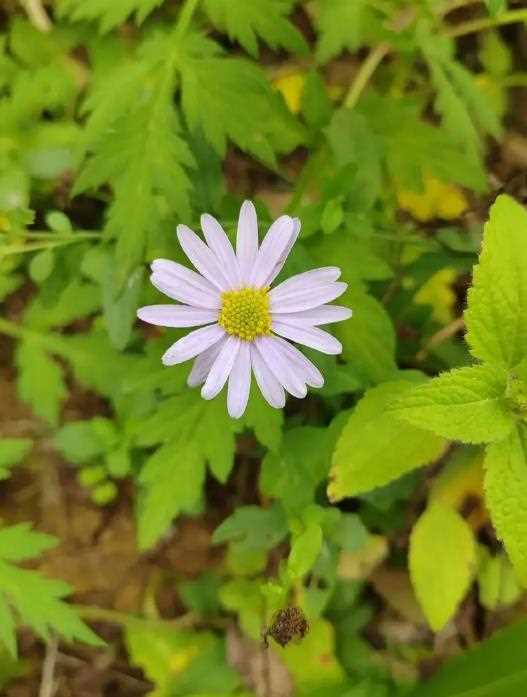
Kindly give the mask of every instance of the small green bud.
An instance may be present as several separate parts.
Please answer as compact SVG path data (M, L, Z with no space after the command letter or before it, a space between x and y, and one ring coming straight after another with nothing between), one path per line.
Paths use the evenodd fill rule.
M94 465L81 468L78 477L79 482L82 486L90 488L98 484L106 479L107 475L106 469L101 465Z
M115 499L118 493L118 489L114 482L108 480L95 488L91 494L91 500L98 505L103 506L109 503Z

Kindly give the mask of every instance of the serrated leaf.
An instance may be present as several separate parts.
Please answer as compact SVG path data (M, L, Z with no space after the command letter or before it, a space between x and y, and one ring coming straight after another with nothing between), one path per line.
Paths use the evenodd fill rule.
M23 340L18 345L15 358L18 371L18 378L17 385L20 398L28 403L36 415L55 426L58 422L60 410L67 393L65 384L61 369L40 344L29 340Z
M14 526L0 529L0 611L1 625L0 636L13 656L16 652L13 619L9 608L14 608L21 622L28 625L45 640L49 639L51 630L58 632L68 640L79 640L95 646L104 644L81 620L75 610L64 602L63 598L71 592L66 583L45 578L39 572L18 568L10 562L29 559L56 545L56 539L48 535L32 531L29 524L24 523Z
M319 35L316 52L317 58L320 63L325 63L346 49L354 52L362 45L372 40L380 29L381 21L375 10L369 5L368 0L319 0L319 8L318 25Z
M390 318L382 304L356 284L354 288L349 288L338 302L353 309L353 318L335 326L335 334L341 341L343 345L342 357L352 364L355 372L368 383L375 384L391 378L396 370L395 355L395 332Z
M412 531L410 539L409 562L411 578L419 602L431 627L435 631L441 630L454 614L470 585L476 564L476 548L473 534L469 526L457 512L439 504L431 504L418 520Z
M503 541L520 580L523 586L527 586L527 511L525 504L527 497L527 434L525 425L519 425L505 441L488 446L485 462L485 488L486 500L497 535Z
M221 398L208 402L201 399L198 393L187 391L181 395L168 399L159 406L155 414L141 422L136 438L136 444L147 447L159 443L165 443L147 461L140 475L140 482L143 486L143 497L139 512L139 545L142 550L151 546L168 527L172 519L182 511L192 512L200 502L207 461L215 477L223 482L227 479L233 464L234 452L234 427L226 412L225 406Z
M443 374L427 383L418 386L403 396L394 406L394 414L415 426L435 432L443 437L468 443L488 443L505 438L514 426L514 420L505 398L507 375L503 370L484 365L479 365L453 370Z
M473 275L473 284L468 293L468 309L465 314L467 330L467 340L473 355L482 360L512 369L527 356L527 213L523 207L507 195L501 195L491 208L489 221L485 225L482 251Z
M339 437L333 456L328 489L328 496L334 501L368 492L377 487L382 486L408 472L433 461L440 457L447 445L443 439L413 425L401 423L390 410L391 405L412 389L412 383L404 381L393 381L384 383L367 391L350 416Z
M106 0L59 0L58 5L60 16L66 16L75 21L84 20L95 20L99 22L101 32L106 32L123 23L130 15L134 14L136 23L141 24L148 15L157 7L161 5L164 0L111 0L111 3Z
M302 35L287 18L293 3L289 0L252 0L248 2L244 0L205 0L204 6L213 24L221 30L225 30L231 39L237 40L251 56L258 57L258 38L262 39L274 49L283 48L296 53L307 53L307 45Z
M237 58L226 58L215 56L196 58L189 54L181 64L182 96L182 107L191 131L202 131L207 140L221 156L225 155L228 140L232 140L237 146L272 167L276 166L275 152L287 152L299 144L303 136L302 129L289 112L280 97L276 94L258 66L245 60ZM231 118L234 112L238 118Z
M129 342L136 317L136 312L144 278L144 269L140 267L136 268L128 277L121 291L116 294L114 282L114 270L112 265L108 265L103 284L103 309L109 337L112 344L117 350L123 350Z

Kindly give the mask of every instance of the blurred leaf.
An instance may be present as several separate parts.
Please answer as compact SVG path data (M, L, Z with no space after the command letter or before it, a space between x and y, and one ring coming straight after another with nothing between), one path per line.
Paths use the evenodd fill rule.
M463 654L449 661L436 675L419 686L411 693L411 697L523 697L527 688L527 675L523 653L527 637L527 622L520 621L510 627L499 631L491 638L470 648Z
M235 543L236 546L242 549L268 551L277 545L286 535L288 531L284 512L279 505L275 504L267 509L262 509L256 506L242 506L237 508L234 513L225 520L214 532L212 540L214 544L221 544L227 542Z
M72 591L65 583L45 578L39 572L16 567L11 562L34 558L56 544L56 540L50 536L32 531L30 525L25 523L14 526L0 529L0 639L12 655L16 656L16 645L15 626L12 612L13 608L20 622L29 625L44 640L49 640L51 631L56 631L68 640L79 640L95 646L103 645L101 641L80 619L76 612L62 600Z
M472 531L460 515L451 509L438 504L431 504L421 516L413 528L410 540L409 563L411 578L418 600L433 631L440 631L451 618L468 589L476 569L476 547Z
M315 523L311 523L293 540L287 564L287 570L292 579L300 578L306 574L314 565L321 549L323 539L321 526Z
M103 307L105 319L107 324L109 337L112 344L117 350L123 350L129 342L133 325L136 319L136 313L144 278L144 271L142 267L136 268L127 279L123 288L116 297L114 287L114 273L112 265L108 264L103 287Z
M94 419L67 423L56 432L55 439L55 445L66 459L76 464L86 463L108 452L116 444L117 434L113 422L103 417L95 417Z
M473 284L468 294L468 309L465 314L468 343L474 356L482 360L513 369L527 354L527 214L522 206L505 194L497 199L490 212L490 220L486 223L482 250L478 266L474 268Z
M523 593L519 585L513 567L504 553L499 553L492 557L485 547L481 547L480 552L483 557L477 578L480 602L486 609L492 611L509 606L517 602Z
M434 461L443 454L446 444L444 440L410 424L402 424L390 410L390 406L412 389L412 382L397 381L385 383L369 390L358 404L343 429L334 451L328 493L331 500L336 501L363 493L387 483L416 468Z
M274 49L283 48L292 52L305 54L308 46L299 30L286 18L294 3L290 0L253 0L249 3L244 0L205 0L205 8L213 24L221 30L225 30L231 39L237 40L251 56L258 57L258 37L262 38L266 43Z
M21 399L28 403L36 415L53 425L57 425L62 404L67 394L64 380L61 369L40 344L29 340L19 342L16 352L15 358L18 371L18 391Z
M497 535L504 543L523 586L527 586L527 512L524 504L527 496L527 433L525 425L518 425L507 440L491 444L488 448L485 463L485 484L486 500Z
M141 24L148 15L157 7L162 4L163 0L113 0L110 4L102 0L58 0L59 15L70 17L73 21L86 20L99 20L100 32L106 32L124 22L133 12L136 24Z
M10 469L24 459L31 449L33 444L32 440L25 438L0 438L0 480L10 477Z
M319 9L318 24L319 37L316 52L317 57L320 63L326 63L345 49L354 52L365 43L375 39L380 27L381 22L376 12L370 5L367 0L355 0L351 3L347 0L318 0Z

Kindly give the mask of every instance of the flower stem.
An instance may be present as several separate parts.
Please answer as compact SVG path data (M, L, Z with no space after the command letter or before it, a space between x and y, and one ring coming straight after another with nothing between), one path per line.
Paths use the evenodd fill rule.
M457 25L448 30L445 34L451 38L454 38L496 27L514 23L527 22L527 8L505 12L496 17L487 17L471 20Z
M348 92L344 102L345 107L351 109L355 106L373 74L382 61L392 48L389 43L383 42L371 50L368 56L362 64Z
M25 10L32 25L42 32L49 32L52 28L51 22L42 4L41 0L21 0L21 3Z

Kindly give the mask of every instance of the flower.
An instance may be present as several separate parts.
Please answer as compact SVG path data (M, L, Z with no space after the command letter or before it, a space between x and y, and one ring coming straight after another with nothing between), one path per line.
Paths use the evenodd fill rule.
M182 304L146 306L138 310L138 317L147 323L168 327L200 327L172 344L162 357L162 362L168 366L196 358L188 379L188 386L202 385L201 394L204 399L213 399L228 381L227 405L229 414L236 419L243 415L248 401L252 372L266 401L276 409L285 405L285 391L296 397L305 398L308 386L320 388L324 382L322 374L290 341L302 344L328 354L339 354L342 349L340 342L318 326L347 319L353 314L348 308L328 304L344 292L348 284L337 281L341 273L338 267L319 268L295 275L271 289L271 284L282 268L300 232L300 219L283 215L273 223L259 247L256 211L251 201L245 201L240 210L235 251L218 221L207 213L201 216L201 225L207 245L186 225L178 225L177 234L181 246L198 273L170 260L157 259L152 262L151 282L159 291Z

